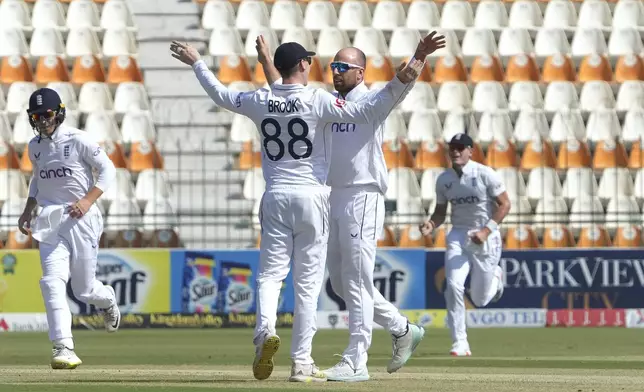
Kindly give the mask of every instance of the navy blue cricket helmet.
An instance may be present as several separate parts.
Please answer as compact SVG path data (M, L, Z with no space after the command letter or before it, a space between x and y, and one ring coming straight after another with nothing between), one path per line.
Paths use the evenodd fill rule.
M33 93L29 100L29 106L27 112L29 116L29 121L31 126L40 135L48 128L62 124L66 116L66 110L65 106L62 102L60 97L56 91L48 88L40 88Z

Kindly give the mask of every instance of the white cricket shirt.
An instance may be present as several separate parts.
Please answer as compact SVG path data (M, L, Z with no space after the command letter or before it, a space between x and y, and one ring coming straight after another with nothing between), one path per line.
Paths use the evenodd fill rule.
M348 122L335 122L331 124L331 128L333 147L332 156L327 184L334 188L358 188L368 186L377 186L384 195L387 191L388 185L388 172L382 148L384 133L384 123L390 111L377 113L368 124L359 124ZM360 83L345 96L346 101L358 102L367 101L373 98L378 92L369 90L364 83ZM413 85L409 84L397 103L402 101ZM333 95L341 97L337 91Z
M506 191L505 187L500 176L491 168L470 159L463 169L463 173L460 179L455 170L451 168L440 174L436 182L436 204L451 203L451 223L454 228L467 229L475 229L483 227L492 216L496 205L495 198Z
M29 157L33 166L33 173L29 188L29 197L34 197L40 206L59 205L74 203L85 196L91 188L95 186L105 192L114 181L116 173L115 167L103 149L86 132L64 125L60 125L53 134L51 138L34 137L29 143L28 148ZM96 169L99 177L94 181L92 169Z
M364 100L358 103L347 102L322 89L316 89L297 84L275 84L269 89L261 89L249 92L232 92L219 82L203 61L198 61L192 66L201 85L215 103L223 108L250 118L256 125L259 132L262 146L262 167L267 189L277 186L326 185L330 159L332 123L345 123L367 124L382 113L388 113L399 99L407 86L395 77L385 88L368 100Z

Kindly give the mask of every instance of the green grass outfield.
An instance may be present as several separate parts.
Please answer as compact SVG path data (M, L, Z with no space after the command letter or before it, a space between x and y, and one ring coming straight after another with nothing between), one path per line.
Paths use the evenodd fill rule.
M22 333L0 334L0 392L64 391L68 392L195 391L215 390L232 391L373 391L544 392L597 392L644 391L644 329L584 329L473 329L468 332L474 356L470 358L451 358L446 354L451 344L447 330L430 329L413 357L403 369L392 375L386 374L385 367L390 355L391 341L383 331L376 331L370 355L369 368L372 380L364 383L348 384L331 382L310 384L288 383L290 331L281 329L282 346L276 358L277 367L270 379L260 382L253 379L251 369L254 350L251 342L252 329L191 330L124 330L112 335L97 331L76 331L77 352L85 364L71 371L54 371L48 368L50 348L46 334ZM333 365L338 359L332 355L341 353L348 340L347 331L319 331L314 341L314 357L322 368Z

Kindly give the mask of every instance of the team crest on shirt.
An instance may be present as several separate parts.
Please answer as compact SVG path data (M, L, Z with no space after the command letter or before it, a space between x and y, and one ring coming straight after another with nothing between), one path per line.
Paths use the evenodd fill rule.
M63 155L65 158L69 158L70 154L70 145L65 145L63 148Z
M346 105L346 101L339 98L336 98L336 100L334 104L337 107L341 109Z

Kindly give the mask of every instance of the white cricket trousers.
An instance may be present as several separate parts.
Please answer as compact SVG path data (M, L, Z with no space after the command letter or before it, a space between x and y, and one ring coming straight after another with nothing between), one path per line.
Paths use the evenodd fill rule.
M447 310L447 321L453 342L467 340L466 327L466 312L464 298L464 288L467 277L471 270L470 285L470 298L477 307L484 307L491 301L497 292L498 284L498 279L495 274L496 267L501 259L502 245L501 235L498 230L490 234L484 244L480 245L474 244L469 238L469 234L472 230L453 228L447 236L447 250L445 256L446 289L445 295Z
M329 188L322 186L299 186L274 188L266 191L262 198L260 208L261 239L260 248L260 261L257 282L257 320L253 344L260 344L262 336L266 333L275 333L278 303L282 283L286 278L292 265L295 302L291 355L293 362L300 364L312 364L312 340L317 330L317 305L323 282L328 238L328 208Z
M45 241L39 243L42 272L42 277L40 285L45 305L49 327L49 337L52 342L63 340L69 348L73 348L72 334L71 330L72 318L68 303L66 290L68 281L71 276L71 288L77 299L86 303L102 309L108 308L116 303L116 299L102 283L96 279L96 271L99 240L103 230L103 220L102 215L98 207L94 205L81 219L72 218L65 211L60 222L50 222L51 233ZM42 214L48 214L50 208L46 207L37 220L36 226L44 226L37 223L49 220Z
M330 198L330 231L327 258L327 266L333 290L345 301L349 314L349 344L343 354L344 358L350 362L354 368L362 368L367 365L368 352L372 339L372 325L374 321L394 335L403 335L407 327L407 319L399 313L396 307L384 298L374 285L373 278L376 257L377 241L383 229L385 212L384 197L376 187L371 190L346 188L333 189Z

